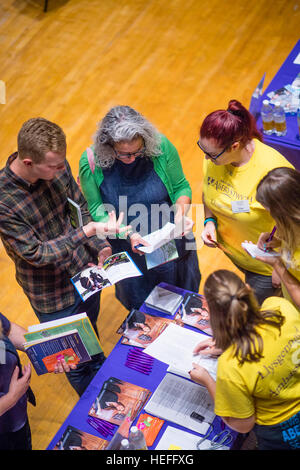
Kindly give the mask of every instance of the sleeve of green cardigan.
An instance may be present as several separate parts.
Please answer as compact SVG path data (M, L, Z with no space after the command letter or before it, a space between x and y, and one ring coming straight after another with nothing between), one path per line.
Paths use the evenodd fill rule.
M163 152L166 156L167 160L166 172L169 180L172 186L172 190L174 199L173 204L177 201L179 197L184 196L188 196L191 200L192 194L191 187L184 174L182 166L178 152L175 146L164 136L162 136L162 143L161 147Z
M108 215L104 207L99 188L99 184L97 183L97 179L96 174L93 174L90 168L86 150L82 155L80 159L79 168L79 174L81 189L86 200L88 204L88 208L93 220L99 222L99 221L103 222L108 219Z

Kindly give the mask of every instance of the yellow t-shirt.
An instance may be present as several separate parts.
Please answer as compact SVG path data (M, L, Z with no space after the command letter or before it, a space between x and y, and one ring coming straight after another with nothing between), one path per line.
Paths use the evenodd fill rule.
M300 410L300 318L299 313L290 302L285 299L277 297L270 297L264 301L261 310L279 310L286 319L280 334L277 328L267 325L257 328L263 340L263 358L258 362L245 362L240 366L237 360L233 355L235 350L234 346L230 346L220 357L218 362L215 403L215 413L220 416L238 418L247 418L255 414L256 423L262 425L271 425L280 423L291 417Z
M287 269L289 273L293 276L300 282L300 246L293 254L292 258L293 264L287 263L285 264ZM282 290L283 296L291 302L292 302L295 307L300 311L300 307L294 304L284 284L282 282Z
M253 258L243 250L240 244L246 240L257 244L259 236L262 232L270 232L275 224L269 213L255 199L257 186L261 179L271 170L278 167L293 167L281 154L274 149L254 138L255 149L251 159L244 165L240 167L235 167L231 165L216 165L211 161L204 159L203 171L204 175L203 190L205 203L212 212L217 220L218 225L217 232L218 241L225 249L230 259L238 266L249 271L269 276L273 270L270 266ZM244 200L249 201L249 212L243 212L233 213L232 202Z

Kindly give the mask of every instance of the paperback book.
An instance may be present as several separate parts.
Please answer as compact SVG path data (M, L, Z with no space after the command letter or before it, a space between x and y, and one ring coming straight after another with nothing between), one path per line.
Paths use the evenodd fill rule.
M212 332L209 319L209 311L208 307L207 302L204 296L194 293L186 293L182 303L175 318L181 318L182 322L188 325L201 330L210 335L212 335Z
M107 448L108 442L107 440L97 437L86 432L80 430L70 425L69 425L64 432L62 436L57 443L53 449L54 450L103 450Z
M29 358L37 374L40 375L53 371L58 359L64 359L67 363L76 365L90 360L92 355L98 354L103 351L97 336L86 313L75 315L61 319L35 325L29 327L28 332L24 336L26 341L24 344L25 351Z

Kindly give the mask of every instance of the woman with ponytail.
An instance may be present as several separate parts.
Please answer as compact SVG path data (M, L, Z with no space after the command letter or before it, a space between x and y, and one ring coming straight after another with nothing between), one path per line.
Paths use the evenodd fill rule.
M238 432L246 433L254 428L260 450L283 449L300 449L300 320L298 312L290 302L281 297L269 297L260 307L250 286L242 281L235 273L225 270L218 270L211 274L205 282L204 293L207 300L210 313L210 319L215 345L221 352L218 362L216 383L207 370L196 364L190 372L191 379L207 388L215 404L215 413L220 416L227 425ZM199 345L196 351L202 350Z
M230 100L227 110L218 110L211 113L205 118L201 126L198 145L205 155L203 170L204 175L203 190L203 198L205 217L202 239L208 247L220 247L238 268L245 274L246 280L254 290L260 304L269 296L274 295L275 289L272 282L272 267L256 259L250 257L243 249L241 245L245 240L256 243L261 232L271 232L275 223L268 211L263 208L257 201L255 197L257 184L271 169L279 167L293 167L278 151L262 143L262 134L257 129L255 119L247 109L239 102L235 100Z

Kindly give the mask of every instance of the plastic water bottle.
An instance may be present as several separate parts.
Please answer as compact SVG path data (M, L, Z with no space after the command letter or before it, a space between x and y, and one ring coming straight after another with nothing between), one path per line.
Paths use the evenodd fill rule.
M129 441L133 446L135 450L148 450L143 432L135 426L132 426L129 435Z
M263 126L263 132L268 135L272 134L274 131L274 126L275 128L273 117L273 109L268 100L264 100L262 106L261 110L261 114Z
M132 444L130 443L128 439L122 439L121 443L120 444L120 449L118 450L134 450L134 448Z
M287 130L286 123L286 119L285 112L283 108L280 104L280 102L275 102L275 107L273 113L275 128L275 132L277 136L282 136L286 135Z

